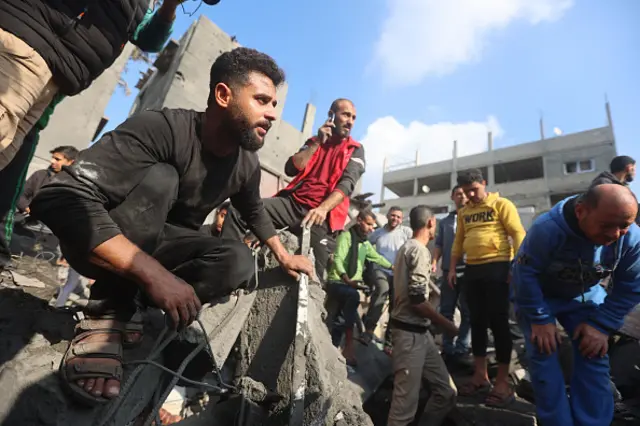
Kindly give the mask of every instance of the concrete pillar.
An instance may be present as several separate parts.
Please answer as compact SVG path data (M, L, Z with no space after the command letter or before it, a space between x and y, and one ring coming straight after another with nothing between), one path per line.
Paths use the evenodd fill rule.
M415 178L413 180L413 196L417 196L419 192L418 184L418 180L419 179Z
M418 148L415 153L415 166L417 167L419 165L420 159L420 154Z
M452 160L452 164L450 180L450 189L454 188L457 184L457 166L458 148L458 144L456 140L454 140L453 143Z
M488 167L488 170L487 183L490 188L494 186L495 184L495 172L493 162L492 160L491 163ZM488 149L489 153L493 153L493 142L492 133L490 130L488 133ZM492 158L492 156L489 157Z
M607 117L607 123L613 140L614 146L616 149L616 155L617 153L617 148L615 140L614 128L613 127L612 116L609 101L607 100L605 104L606 113Z
M316 107L311 103L307 103L306 106L301 129L303 142L310 138L313 134L313 128L316 111Z

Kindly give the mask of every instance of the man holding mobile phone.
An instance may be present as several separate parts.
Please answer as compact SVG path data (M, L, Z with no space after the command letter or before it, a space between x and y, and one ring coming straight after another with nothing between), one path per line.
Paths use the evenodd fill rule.
M306 141L299 151L290 157L285 166L285 173L294 178L287 188L281 191L272 198L264 199L263 203L276 228L288 227L296 234L302 226L311 227L311 243L316 261L316 273L319 279L323 280L329 257L327 246L336 233L344 229L349 208L349 199L365 169L365 155L363 146L350 136L356 117L356 110L352 101L340 97L332 103L328 113L328 118L318 131L317 135ZM234 209L230 210L222 232L223 238L240 239L244 237L246 226Z

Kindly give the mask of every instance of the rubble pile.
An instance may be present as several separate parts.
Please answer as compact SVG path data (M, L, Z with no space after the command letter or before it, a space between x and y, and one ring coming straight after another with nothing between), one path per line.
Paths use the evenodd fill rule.
M224 372L236 389L234 394L220 398L213 397L203 411L178 423L195 426L216 424L287 425L290 411L292 369L303 366L306 371L306 388L304 396L304 424L323 426L373 425L362 409L361 398L356 387L348 379L344 359L332 345L324 320L325 293L317 283L309 282L308 322L309 332L303 357L294 359L293 352L297 305L297 284L267 257L259 277L259 288L250 296L243 299L254 303L242 305L249 311L243 326L234 325L240 333L208 335L216 361L225 360ZM99 423L106 411L100 408L91 410L73 404L62 391L56 373L69 339L73 337L74 320L71 314L52 310L45 301L20 290L2 289L0 300L0 385L4 394L0 401L0 425L63 426L85 426ZM137 380L121 411L126 412L106 424L121 426L127 424L126 416L147 414L154 393L168 377L155 368L147 368L144 375ZM158 334L157 321L145 322L145 344L131 353L125 353L126 360L145 358ZM229 302L206 308L209 312L203 312L203 322L213 330L217 312L228 308ZM297 248L297 240L288 233L282 238L290 252ZM162 358L173 367L168 349ZM183 336L177 346L190 344L188 337ZM125 367L125 381L131 368ZM194 371L184 374L193 379ZM221 336L230 341L220 342ZM195 364L203 362L201 357Z

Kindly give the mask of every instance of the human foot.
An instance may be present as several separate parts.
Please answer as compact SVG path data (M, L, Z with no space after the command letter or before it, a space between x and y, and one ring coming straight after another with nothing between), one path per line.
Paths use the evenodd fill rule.
M80 402L92 406L105 403L119 395L122 376L122 331L125 324L111 319L83 319L77 327L77 335L70 343L59 370L63 383L74 398Z

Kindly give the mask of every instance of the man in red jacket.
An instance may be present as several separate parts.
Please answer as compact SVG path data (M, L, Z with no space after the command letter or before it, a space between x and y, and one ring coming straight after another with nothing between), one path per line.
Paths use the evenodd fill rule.
M364 147L350 136L356 117L356 110L352 101L342 98L334 101L329 109L329 119L319 128L317 136L308 139L300 150L289 158L285 166L285 173L294 178L289 186L271 198L262 201L276 228L288 227L293 232L298 234L302 226L311 226L311 243L316 261L316 273L322 281L329 257L327 245L336 233L344 229L349 207L349 199L365 169L365 160ZM222 237L240 239L246 235L246 227L235 210L230 209L222 231Z

